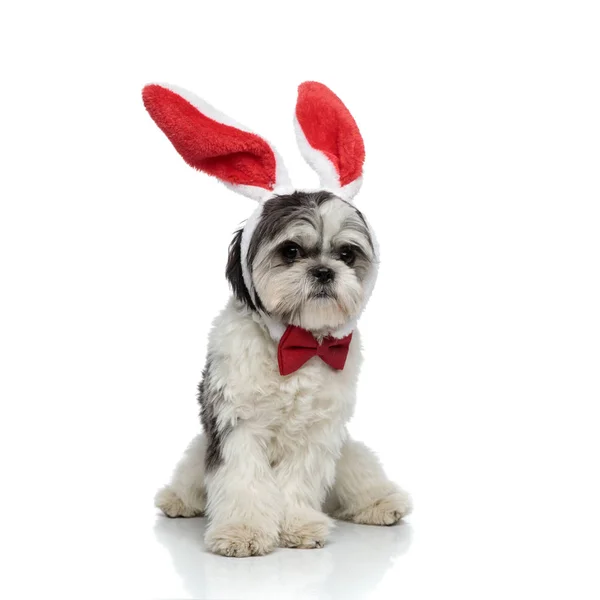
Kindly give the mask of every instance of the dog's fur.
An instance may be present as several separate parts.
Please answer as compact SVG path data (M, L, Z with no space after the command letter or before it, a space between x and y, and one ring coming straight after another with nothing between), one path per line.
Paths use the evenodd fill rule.
M328 192L296 193L267 200L248 246L246 259L253 287L249 290L244 279L241 229L230 246L227 275L235 294L215 321L210 336L206 365L198 392L204 433L193 440L176 468L170 484L158 492L154 503L169 517L207 515L209 519L205 542L211 551L228 556L261 555L278 547L318 548L324 544L332 525L331 516L359 523L393 525L411 510L410 497L387 478L377 458L368 448L348 437L346 426L354 410L356 384L361 360L360 337L355 329L344 369L336 372L316 356L293 374L283 377L278 372L277 345L264 323L264 315L286 325L295 325L311 331L318 340L357 317L366 301L363 284L377 259L370 228L357 208ZM327 281L320 281L314 273L328 268Z

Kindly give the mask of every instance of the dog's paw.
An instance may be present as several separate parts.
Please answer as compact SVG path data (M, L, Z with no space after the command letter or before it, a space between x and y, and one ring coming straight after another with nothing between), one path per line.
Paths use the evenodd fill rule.
M262 555L269 553L276 547L278 539L276 530L263 530L246 524L236 523L210 525L205 536L205 543L208 549L214 553L230 557L244 557Z
M316 511L311 511L307 513L286 515L281 527L280 538L280 547L308 549L317 548L322 548L330 531L333 526L333 521L324 514Z
M181 500L179 496L175 493L171 487L166 486L158 491L154 499L155 506L161 510L166 516L174 518L177 517L192 517L201 515L204 510L200 507L193 507L188 505Z
M342 518L359 524L380 525L393 525L397 523L412 511L412 502L409 494L403 491L396 491L380 498L374 501L371 505L353 512L351 511L345 511L337 518Z

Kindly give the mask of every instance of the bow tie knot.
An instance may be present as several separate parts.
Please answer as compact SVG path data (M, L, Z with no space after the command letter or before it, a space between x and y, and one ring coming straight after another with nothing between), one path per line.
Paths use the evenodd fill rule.
M278 350L278 358L280 375L288 375L296 371L315 355L335 370L340 370L344 368L349 349L352 334L340 339L329 336L318 342L310 332L299 327L293 326L288 326L279 343Z

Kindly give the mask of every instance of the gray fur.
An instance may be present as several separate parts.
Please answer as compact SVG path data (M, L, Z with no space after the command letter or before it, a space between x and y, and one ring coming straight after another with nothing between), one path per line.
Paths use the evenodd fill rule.
M312 193L298 192L288 195L275 197L265 202L261 216L249 246L247 260L249 265L252 265L261 244L267 243L274 239L277 235L294 221L305 221L313 226L319 232L321 224L315 209L335 197L328 192L321 191Z
M216 388L211 382L211 374L210 374L212 362L209 355L204 369L202 379L198 387L198 400L201 407L200 417L207 441L207 445L205 459L205 466L207 471L213 470L221 464L222 460L222 445L226 437L230 431L229 427L219 428L216 416L223 399L223 390Z

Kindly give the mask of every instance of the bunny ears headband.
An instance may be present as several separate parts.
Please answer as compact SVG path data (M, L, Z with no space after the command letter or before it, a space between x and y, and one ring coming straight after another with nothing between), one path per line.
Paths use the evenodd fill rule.
M143 102L149 114L189 165L217 178L235 191L262 203L274 195L291 193L294 189L280 156L268 142L220 112L190 92L173 86L150 84L143 89ZM326 86L317 82L304 82L299 87L294 121L298 143L303 157L320 177L321 188L350 201L359 190L362 179L362 170L365 154L363 141L355 120L340 99Z

